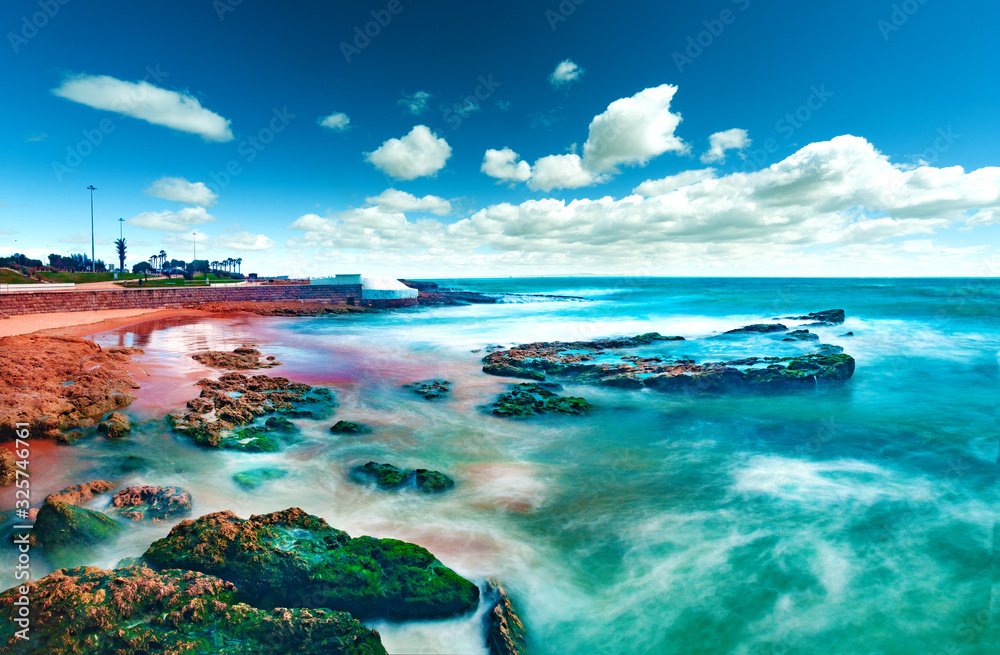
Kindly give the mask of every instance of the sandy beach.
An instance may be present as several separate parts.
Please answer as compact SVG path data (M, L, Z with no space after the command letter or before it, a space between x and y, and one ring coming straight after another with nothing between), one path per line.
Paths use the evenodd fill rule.
M191 309L137 309L135 310L108 310L77 312L61 312L15 316L0 320L0 337L37 333L49 336L70 336L81 337L116 328L154 319L181 316L204 316L207 312Z

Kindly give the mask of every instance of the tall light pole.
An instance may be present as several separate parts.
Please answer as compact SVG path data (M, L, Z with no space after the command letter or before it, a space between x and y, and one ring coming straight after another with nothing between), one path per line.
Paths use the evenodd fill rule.
M120 238L123 238L123 223L125 219L123 218L119 218L118 220L120 223Z
M93 192L97 189L92 185L87 186L91 193L91 212L92 234L92 273L96 272L95 257L94 222L93 199Z
M193 230L193 258L192 262L197 259L196 258L196 242L197 232Z

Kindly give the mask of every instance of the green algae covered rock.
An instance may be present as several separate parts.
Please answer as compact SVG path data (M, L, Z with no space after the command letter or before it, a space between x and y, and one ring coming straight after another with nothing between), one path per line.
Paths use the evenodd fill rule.
M287 476L288 472L284 470L264 467L266 468L258 468L238 473L233 476L234 482L243 489L250 491L255 489L273 480L279 479Z
M87 561L94 548L117 538L123 530L123 526L113 519L99 512L80 507L58 500L47 500L39 511L31 535L33 541L45 551L46 555L52 564L59 567L78 565Z
M423 469L401 469L391 464L371 461L363 465L354 467L351 471L350 477L355 481L361 483L372 482L381 489L391 490L407 487L413 487L420 491L431 492L438 492L447 490L454 487L454 481L448 476L438 471Z
M308 607L346 611L358 619L419 620L455 616L472 611L478 606L479 588L440 563L430 552L420 546L392 539L354 538L300 509L294 507L284 511L242 519L227 510L175 525L168 536L152 544L143 556L151 565L163 569L176 568L198 571L234 582L244 599L262 607Z
M365 425L352 421L340 420L330 428L331 433L338 434L359 434L371 432L371 428Z
M583 398L560 396L544 386L535 383L517 384L511 391L500 395L492 405L492 414L504 417L523 417L549 413L578 415L587 413L592 410L592 405Z
M27 586L25 597L30 598L30 640L17 639L20 589L16 587L0 595L0 651L6 654L85 655L253 655L384 655L379 633L366 627L346 613L317 609L283 609L263 610L238 602L238 594L233 584L197 572L173 570L158 572L142 567L107 570L91 567L59 570Z

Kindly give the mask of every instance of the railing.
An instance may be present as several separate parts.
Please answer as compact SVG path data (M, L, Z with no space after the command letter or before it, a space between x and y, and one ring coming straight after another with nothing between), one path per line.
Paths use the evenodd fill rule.
M64 291L75 289L76 283L42 283L32 284L28 284L0 284L0 293L28 293L41 292Z

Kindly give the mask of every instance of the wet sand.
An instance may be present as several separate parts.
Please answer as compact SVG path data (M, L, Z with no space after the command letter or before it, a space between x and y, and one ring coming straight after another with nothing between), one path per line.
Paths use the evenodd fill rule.
M15 316L0 320L0 337L34 333L50 336L66 336L83 337L105 331L154 319L178 316L205 316L209 313L192 309L136 309L134 310L104 310L80 312L58 312Z

